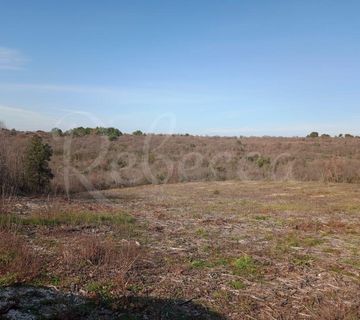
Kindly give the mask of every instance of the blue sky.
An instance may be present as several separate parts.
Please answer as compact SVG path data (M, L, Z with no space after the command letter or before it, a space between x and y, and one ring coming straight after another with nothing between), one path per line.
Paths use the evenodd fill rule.
M2 0L0 4L0 120L4 121L7 127L27 130L42 129L47 130L57 126L65 129L75 126L115 126L128 133L138 129L148 132L172 132L211 135L304 135L313 130L335 134L346 132L360 134L358 127L360 116L360 1L306 0L241 0L123 1L98 1Z

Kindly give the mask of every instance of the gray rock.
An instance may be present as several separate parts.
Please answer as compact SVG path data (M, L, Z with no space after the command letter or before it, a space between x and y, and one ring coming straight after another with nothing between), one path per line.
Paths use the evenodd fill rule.
M0 319L9 320L66 319L112 319L116 318L114 313L110 310L99 309L93 302L83 297L72 294L62 293L52 288L40 288L29 286L14 286L0 289Z

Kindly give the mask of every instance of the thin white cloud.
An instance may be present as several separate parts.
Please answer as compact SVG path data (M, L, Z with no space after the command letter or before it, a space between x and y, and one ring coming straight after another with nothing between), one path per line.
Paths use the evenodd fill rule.
M195 92L191 90L165 89L153 87L121 87L111 86L77 85L57 84L35 83L0 83L0 90L6 91L29 92L40 92L52 94L63 93L69 93L89 96L89 95L105 97L105 98L110 99L117 103L130 104L149 104L149 103L166 105L171 103L182 104L202 104L227 101L232 99L231 98L219 96L215 94L211 96Z
M91 93L95 93L95 94L120 92L119 89L103 87L99 86L93 86L71 85L45 84L17 83L0 83L0 89L13 90L25 90L34 91L59 92L80 93L84 93L88 94Z
M76 127L83 126L88 127L105 126L110 126L108 121L105 123L101 117L89 112L72 110L64 108L53 108L52 110L45 113L31 110L19 107L4 105L0 104L0 126L2 122L9 129L15 128L16 129L26 131L32 131L43 130L48 131L55 127L57 127L66 130Z
M22 69L25 64L28 60L22 53L15 49L3 47L0 47L0 69L14 70L18 70Z
M49 115L44 114L33 111L27 110L22 108L0 105L0 121L4 122L7 128L15 128L17 129L35 131L40 129L49 130L53 127L56 122L56 118Z

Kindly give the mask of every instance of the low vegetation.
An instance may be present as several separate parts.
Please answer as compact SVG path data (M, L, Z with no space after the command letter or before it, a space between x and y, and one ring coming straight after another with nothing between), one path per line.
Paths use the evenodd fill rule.
M224 316L229 319L356 319L360 317L358 300L359 272L358 245L360 241L358 188L360 159L358 155L359 139L348 135L334 138L318 134L303 138L232 138L153 135L145 135L141 132L127 135L110 128L77 128L70 132L55 129L50 133L24 133L0 130L0 238L0 287L10 291L13 286L51 287L80 296L106 308L112 319L117 315L148 314L152 317L171 319L185 310L189 320L200 314L204 319L218 319ZM159 302L143 301L138 305L129 300L145 296L155 297ZM165 308L152 308L170 299ZM100 192L80 192L104 189Z
M72 193L84 191L151 184L160 184L193 181L238 180L244 181L251 180L277 180L314 181L348 183L360 183L360 158L357 152L360 142L358 137L349 138L349 134L331 138L327 135L310 134L311 138L287 138L203 137L184 135L145 135L139 130L130 135L122 133L114 128L84 128L80 127L64 133L55 128L51 135L42 131L35 134L42 139L43 146L48 145L52 151L51 161L47 161L54 177L49 184L53 193ZM5 130L0 130L0 184L9 192L25 192L33 174L28 177L25 171L29 145L34 134ZM50 177L49 172L41 188L46 189Z
M34 203L24 198L13 198L8 200L7 210L0 215L0 235L1 239L0 248L0 287L24 283L34 285L49 285L73 291L74 286L81 287L84 291L90 283L107 283L111 277L111 298L120 297L126 291L130 278L129 273L141 254L141 249L137 241L133 240L133 236L137 234L136 221L134 217L128 214L94 204L86 205L62 203L60 199L44 200ZM101 301L104 297L100 295L93 297ZM88 291L88 296L92 295L93 291Z
M63 225L68 226L85 226L89 227L93 226L106 225L115 227L117 226L130 225L134 222L134 218L126 214L120 213L90 212L81 212L72 211L51 213L44 211L46 212L39 212L26 215L21 215L19 216L11 214L4 214L0 216L0 224L15 224L19 226L59 226Z
M105 127L88 128L90 127L83 128L85 127L78 127L72 129L65 132L62 132L60 129L56 128L52 129L52 133L58 136L68 136L81 137L89 135L96 135L107 136L111 141L115 140L120 136L123 134L119 129L113 127L103 128Z
M49 165L53 152L51 146L48 144L43 142L43 139L39 135L34 135L23 144L17 145L11 145L11 148L7 148L7 141L0 141L1 145L0 164L0 185L3 196L8 195L23 193L42 194L50 191L50 184L51 180L54 176Z
M182 301L181 306L170 302L162 317L166 319L176 318L182 308L186 308L190 320L199 312L196 305L201 305L203 318L218 319L222 315L228 319L240 319L248 317L258 319L280 318L289 319L345 319L349 315L355 319L360 316L357 300L359 263L358 254L360 205L358 201L358 186L350 184L326 184L310 182L204 182L151 186L143 186L105 191L106 202L99 202L82 193L69 202L61 198L11 197L6 199L0 222L0 287L24 284L55 287L61 291L74 293L108 308L114 315L118 313L142 314L154 305L151 301L141 303L141 311L136 303L129 303L131 297L145 296ZM159 308L150 315L164 309Z
M40 273L42 264L41 259L30 245L26 242L24 238L11 231L5 230L0 230L0 287L15 283L30 282Z

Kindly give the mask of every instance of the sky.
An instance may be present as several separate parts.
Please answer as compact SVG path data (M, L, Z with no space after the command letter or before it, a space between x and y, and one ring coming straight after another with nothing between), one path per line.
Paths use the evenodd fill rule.
M132 0L73 1L31 0L0 0L0 119L7 127L22 130L49 130L54 127L65 129L77 126L115 126L125 133L137 130L159 133L188 133L200 135L303 136L312 131L333 134L345 133L360 134L359 122L360 118L360 1L316 0Z

